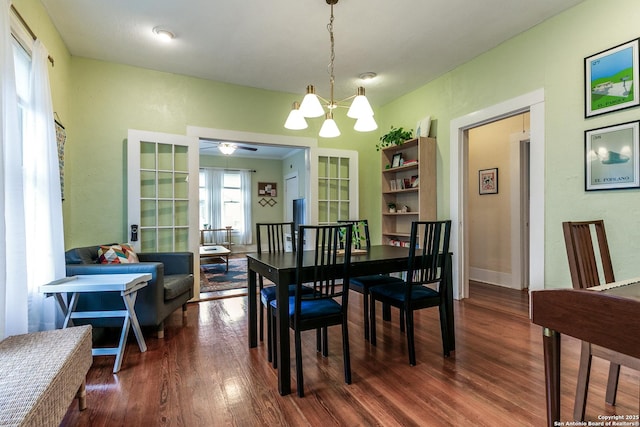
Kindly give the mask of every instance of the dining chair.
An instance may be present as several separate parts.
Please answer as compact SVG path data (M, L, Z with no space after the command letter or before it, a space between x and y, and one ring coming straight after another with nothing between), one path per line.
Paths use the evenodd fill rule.
M563 222L562 224L572 283L574 289L583 289L603 284L600 279L604 279L604 283L610 283L615 281L614 273L603 220L591 220L593 221ZM620 364L640 371L640 359L630 357L606 348L583 341L581 347L581 351L574 407L574 420L584 420L587 397L592 356L600 357L611 362L610 366L605 398L606 404L615 405L620 368ZM599 254L599 260L597 259L593 240L597 240L597 250Z
M290 235L291 245L291 250L296 253L296 244L294 222L280 222L278 223L256 223L256 235L257 253L262 254L264 239L266 236L266 250L270 253L281 253L286 252L286 241L287 235ZM264 311L269 311L271 301L275 300L276 296L276 290L275 286L264 286L264 280L262 276L258 276L258 280L261 305L259 317L259 337L262 342L264 338L263 332L264 326ZM272 330L271 323L271 317L267 312L267 331L268 361L275 363L273 341L270 334ZM294 295L295 291L295 284L289 284L289 295Z
M370 335L369 308L369 289L373 286L389 283L391 282L402 283L402 280L388 275L378 274L352 277L349 285L350 289L363 295L363 311L364 333L364 337L368 342ZM349 223L353 225L352 254L354 249L362 249L362 241L364 241L366 246L364 249L369 250L371 245L369 228L367 219L361 219L357 220L340 220L339 223ZM353 242L358 242L360 247L358 248L353 247Z
M446 305L448 287L452 286L446 275L446 264L448 256L451 226L451 220L444 221L418 221L412 222L410 238L409 255L406 279L401 281L391 280L387 283L374 286L369 289L371 301L370 306L371 344L376 346L376 315L375 306L376 300L401 310L401 322L405 322L410 365L414 367L416 363L414 333L414 311L431 307L438 307L440 314L440 324L443 343L444 355L448 356L453 343L449 342L449 322ZM418 246L421 251L417 251Z
M300 398L304 396L301 331L316 329L317 349L324 356L328 355L327 327L341 324L344 373L345 383L350 384L351 380L347 314L348 310L348 291L351 250L351 240L347 239L341 243L341 233L352 234L352 224L334 224L332 225L300 225L298 231L298 246L302 247L304 241L313 246L313 251L298 251L296 255L296 291L294 296L289 297L288 305L289 327L294 330L295 341L297 393ZM274 315L277 308L277 301L273 300L270 304ZM305 286L314 289L311 293L304 292ZM275 341L276 336L275 331L272 335Z

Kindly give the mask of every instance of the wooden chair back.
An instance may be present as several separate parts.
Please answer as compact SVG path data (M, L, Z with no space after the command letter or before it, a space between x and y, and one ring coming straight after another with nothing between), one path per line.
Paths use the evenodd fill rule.
M296 241L294 231L294 222L281 222L279 223L256 223L256 234L257 252L262 253L263 238L266 236L267 240L267 247L268 253L286 252L286 234L290 236L292 251L296 253Z
M451 227L451 220L444 221L416 221L412 223L410 239L410 246L409 261L407 275L407 282L413 285L423 285L433 283L440 283L439 290L442 293L443 284L442 277L445 273L445 267L446 255L449 251L449 247ZM422 250L421 255L416 258L415 254L418 249ZM411 290L406 290L409 294Z
M593 233L595 233L598 246L598 251L600 255L600 262L605 283L615 282L613 269L604 226L604 220L591 220L593 221L567 222L562 222L566 248L573 287L575 289L587 288L601 284L601 278L594 248L594 242Z
M351 235L352 231L352 224L338 224L336 225L300 225L298 232L299 246L304 239L308 242L314 242L313 260L309 257L312 252L298 251L296 260L297 274L297 283L298 290L295 301L295 314L300 313L300 307L303 300L341 298L341 304L346 308L349 293L348 289L351 249L351 242L348 238L342 243L340 234ZM310 266L314 267L309 275L303 278L300 273L303 268L307 269ZM300 290L303 285L309 288L313 288L313 293L303 294Z

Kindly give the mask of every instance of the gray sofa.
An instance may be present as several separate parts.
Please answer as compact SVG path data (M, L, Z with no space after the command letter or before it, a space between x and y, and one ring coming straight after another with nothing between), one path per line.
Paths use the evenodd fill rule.
M194 297L193 253L187 252L137 253L140 263L122 264L99 264L98 257L99 246L91 246L71 249L65 253L67 276L98 274L116 274L149 273L153 276L147 286L138 292L135 307L137 317L141 326L153 326L157 328L159 338L164 338L164 320L174 311L181 306L186 316L187 301ZM124 310L124 304L118 292L83 294L78 300L77 311L112 310ZM95 327L122 327L122 318L107 318L89 321Z

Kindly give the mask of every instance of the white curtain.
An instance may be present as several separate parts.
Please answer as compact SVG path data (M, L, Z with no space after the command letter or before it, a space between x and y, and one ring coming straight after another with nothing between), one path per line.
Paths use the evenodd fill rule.
M224 171L219 169L204 168L206 194L207 196L205 214L209 225L214 229L222 228L222 194Z
M252 237L251 198L251 171L244 170L240 172L241 176L241 189L243 200L242 200L244 213L243 222L244 233L240 237L240 244L247 245L252 243Z
M9 13L10 2L4 1L0 7L0 116L1 137L0 146L2 165L0 173L0 210L2 220L0 224L0 337L28 332L27 300L28 294L26 283L26 254L22 170L22 147L20 135L13 52Z
M27 253L27 280L29 292L29 330L34 331L55 328L55 307L53 298L45 298L39 291L39 287L54 280L65 277L64 242L59 166L54 118L48 74L48 53L40 41L36 39L32 52L32 63L30 77L30 94L29 107L26 113L24 131L24 187Z
M212 229L222 228L228 225L222 223L223 202L224 170L215 168L203 168L200 170L204 173L206 193L205 210L205 223L210 224ZM244 232L237 234L238 243L243 245L252 244L251 194L251 171L245 170L239 171L240 177L240 188L242 196L243 213L243 224Z

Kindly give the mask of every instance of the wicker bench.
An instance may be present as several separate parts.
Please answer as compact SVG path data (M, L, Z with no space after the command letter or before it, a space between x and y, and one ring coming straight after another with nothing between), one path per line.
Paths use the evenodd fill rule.
M90 325L33 333L8 337L0 343L0 426L59 426L75 396L79 398L79 410L86 409L85 381L87 373L92 363L92 334Z

